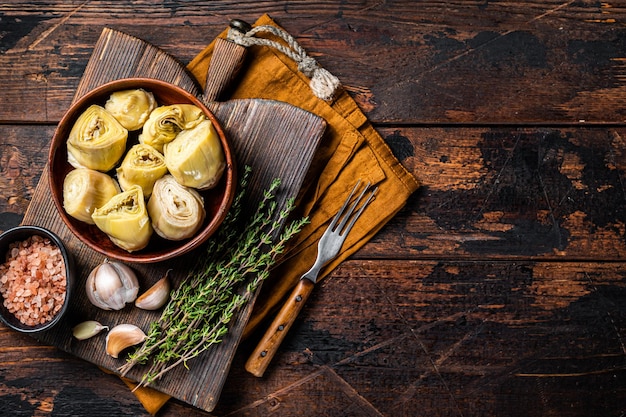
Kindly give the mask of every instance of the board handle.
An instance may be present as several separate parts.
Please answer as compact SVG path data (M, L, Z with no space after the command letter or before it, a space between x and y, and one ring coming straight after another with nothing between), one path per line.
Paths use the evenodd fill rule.
M246 53L246 48L230 40L222 38L217 38L215 42L213 54L208 67L205 87L204 96L207 101L217 101L221 99L221 95L225 92L243 65ZM239 19L233 19L230 23L231 30L236 30L245 33L252 29L251 25Z
M289 297L247 361L245 365L245 369L255 376L262 377L269 364L277 351L281 343L302 309L313 289L314 283L307 279L301 279Z

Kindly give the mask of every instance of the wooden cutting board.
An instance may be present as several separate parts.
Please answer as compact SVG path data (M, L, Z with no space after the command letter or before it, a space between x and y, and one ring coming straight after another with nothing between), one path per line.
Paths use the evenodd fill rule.
M239 169L248 164L253 170L245 207L255 208L263 192L274 178L281 178L282 184L277 199L280 208L284 206L287 199L297 197L301 189L307 172L325 129L325 121L313 114L285 103L270 100L251 99L206 103L220 121L230 141ZM86 298L84 287L87 275L98 264L104 260L103 256L86 247L63 224L52 201L47 176L43 173L22 224L38 225L56 232L68 246L75 259L79 272L73 294L71 307L63 321L48 333L35 336L40 340L114 372L124 363L123 359L112 359L104 353L105 332L87 341L77 341L71 335L71 327L84 320L97 320L110 327L122 323L134 323L147 330L151 321L158 318L159 312L145 312L130 305L118 312L103 311L92 306ZM135 77L148 77L163 80L175 84L201 98L202 90L180 62L158 48L140 39L105 27L96 45L76 92L75 100L97 86L116 79ZM223 342L188 363L189 369L178 367L151 387L207 411L214 409L229 371L232 360L254 304L253 299L234 319L230 330ZM202 248L177 259L157 264L132 264L139 277L142 292L164 275L168 269L174 285L178 284L202 252ZM137 367L126 376L139 381L143 372L142 367Z

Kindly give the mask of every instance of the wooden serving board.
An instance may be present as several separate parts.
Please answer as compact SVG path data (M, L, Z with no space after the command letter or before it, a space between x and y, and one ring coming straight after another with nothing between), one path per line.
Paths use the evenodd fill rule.
M302 187L304 179L325 129L325 122L320 117L285 103L269 100L251 99L206 103L220 121L233 149L238 169L248 164L253 170L245 206L254 209L263 192L275 177L283 181L277 197L280 209L288 199L297 197ZM73 289L71 306L64 320L47 333L36 336L40 340L114 372L124 363L124 359L113 359L105 354L105 332L87 341L76 341L71 334L71 327L84 320L97 320L110 327L123 323L133 323L147 331L150 322L157 318L160 313L142 311L130 305L118 312L103 311L91 305L86 297L84 287L86 278L91 270L105 258L88 248L71 233L61 220L51 199L48 178L44 172L36 189L22 223L42 226L56 232L67 245L75 259L79 271ZM116 79L135 77L149 77L163 80L179 86L201 98L203 91L181 63L158 48L137 38L105 27L96 45L77 90L75 100L97 86ZM188 363L189 369L179 366L153 385L156 389L209 412L214 409L229 371L232 360L254 304L253 299L233 320L230 331L221 343ZM132 264L139 277L142 292L164 275L168 269L175 287L203 253L201 248L178 259L157 264ZM126 376L139 381L144 371L139 365Z

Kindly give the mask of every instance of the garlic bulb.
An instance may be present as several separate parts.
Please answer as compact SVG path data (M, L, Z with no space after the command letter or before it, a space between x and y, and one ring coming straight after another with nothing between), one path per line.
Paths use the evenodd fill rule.
M145 310L156 310L163 306L169 300L170 286L168 275L170 270L168 270L165 276L158 281L135 300L135 306Z
M126 305L124 304L133 302L137 297L139 286L137 278L132 269L126 265L119 262L110 262L106 260L103 263L95 267L88 276L86 283L86 293L89 300L92 304L105 310L120 310Z
M106 353L114 358L118 358L119 354L125 349L142 342L147 338L146 334L138 327L132 324L119 324L111 329L107 335L106 340Z
M90 320L80 323L71 329L74 337L79 340L85 340L90 338L98 334L103 330L108 330L109 328L94 320Z

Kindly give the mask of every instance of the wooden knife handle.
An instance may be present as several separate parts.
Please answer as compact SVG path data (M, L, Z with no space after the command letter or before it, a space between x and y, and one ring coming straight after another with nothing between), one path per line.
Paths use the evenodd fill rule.
M213 54L208 67L204 94L206 101L218 101L236 76L243 65L246 53L246 48L229 40L221 38L217 38L215 42ZM251 29L250 25L240 20L233 20L230 24L230 28L244 32Z
M255 349L247 361L245 367L246 370L257 377L261 377L264 373L284 338L300 312L313 289L314 283L307 279L301 279L289 297Z

